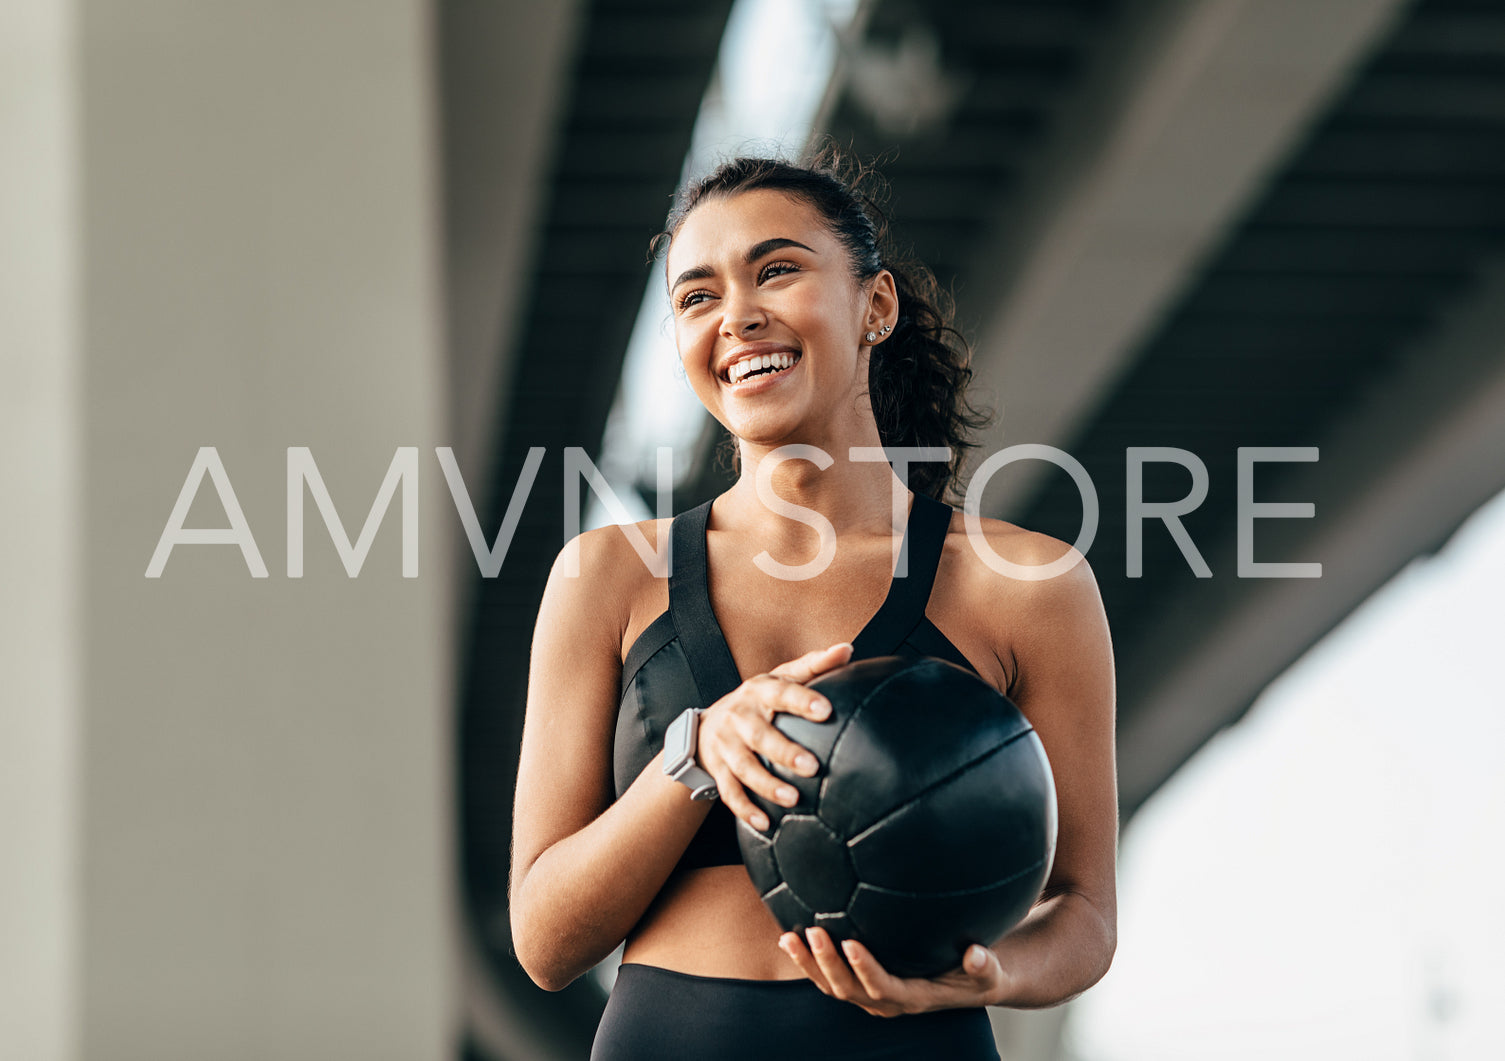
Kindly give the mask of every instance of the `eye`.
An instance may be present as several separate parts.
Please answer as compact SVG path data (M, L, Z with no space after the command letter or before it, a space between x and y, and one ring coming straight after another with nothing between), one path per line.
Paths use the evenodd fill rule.
M794 262L786 261L776 261L768 264L760 271L759 281L762 282L784 274L798 272L799 268Z
M703 289L695 289L679 296L675 302L675 309L681 312L697 304L707 298L711 297L711 293Z

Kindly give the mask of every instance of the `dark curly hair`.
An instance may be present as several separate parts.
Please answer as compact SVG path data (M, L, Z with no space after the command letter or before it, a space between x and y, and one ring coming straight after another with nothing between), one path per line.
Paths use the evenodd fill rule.
M949 487L958 497L963 492L962 471L968 451L976 446L970 434L988 423L989 416L972 405L965 393L972 376L969 345L953 323L954 305L927 266L901 254L890 244L884 204L888 187L875 168L850 161L837 147L826 145L800 164L776 158L738 157L724 163L706 177L686 184L678 193L663 230L651 243L652 254L666 248L690 213L704 200L759 189L777 190L814 208L846 249L854 278L861 284L886 269L893 275L898 295L898 316L892 336L871 350L867 391L884 447L946 447L951 453L949 463L920 462L909 465L909 487L943 501Z

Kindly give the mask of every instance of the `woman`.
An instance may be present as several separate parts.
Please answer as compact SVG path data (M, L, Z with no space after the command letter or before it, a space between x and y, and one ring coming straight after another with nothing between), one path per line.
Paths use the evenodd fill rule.
M516 805L510 905L515 954L540 987L559 990L626 941L621 970L598 1033L593 1058L733 1058L777 1056L997 1058L984 1006L1045 1007L1073 998L1103 976L1114 952L1116 812L1111 645L1096 585L1084 559L1056 578L1018 581L994 572L967 533L963 517L937 500L957 479L972 418L965 400L966 350L940 310L929 272L885 257L876 215L828 157L805 167L758 159L736 159L682 193L667 223L667 271L679 356L694 391L735 440L740 476L732 488L696 512L635 527L655 548L672 537L673 576L656 578L619 528L587 532L565 547L546 588L534 642ZM781 934L738 859L733 815L757 829L768 824L747 793L790 806L795 795L760 764L758 755L808 776L816 763L770 723L778 711L823 718L830 706L804 684L855 655L935 654L969 667L1012 699L1032 722L1054 766L1060 833L1051 877L1029 916L1004 938L970 946L960 967L934 979L894 978L857 942L836 946L823 930ZM1070 550L1062 542L998 521L982 521L986 549L1017 565L1046 565ZM912 493L875 447L949 447L951 461L910 463ZM901 539L908 572L893 577Z

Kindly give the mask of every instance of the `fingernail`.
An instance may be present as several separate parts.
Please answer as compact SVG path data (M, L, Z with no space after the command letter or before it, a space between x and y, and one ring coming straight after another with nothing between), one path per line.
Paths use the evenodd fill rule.
M842 940L841 948L844 954L850 959L853 959L854 953L853 940Z
M798 801L798 794L794 787L787 786L781 786L776 789L776 796L781 803L787 806L792 806Z
M820 937L816 935L813 929L807 929L805 934L808 945L812 951L817 951L823 949L823 945Z
M802 754L797 757L796 762L796 768L803 774L807 776L813 776L818 768L818 764L813 755L807 754Z
M764 815L759 813L752 816L752 823L755 829L762 831L766 831L769 826L769 819Z
M830 713L830 706L828 702L824 701L818 701L811 704L811 717L816 720L824 720Z

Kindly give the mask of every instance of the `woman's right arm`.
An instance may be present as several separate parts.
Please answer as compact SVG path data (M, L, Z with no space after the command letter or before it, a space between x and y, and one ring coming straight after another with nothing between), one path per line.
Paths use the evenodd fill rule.
M509 907L514 952L532 979L546 990L559 990L608 955L626 936L654 899L707 812L708 804L690 801L687 790L659 770L661 752L618 800L614 800L612 758L620 676L620 654L635 578L649 577L637 556L614 527L571 540L557 559L544 592L532 646L525 718L515 799ZM578 576L565 573L578 560Z
M609 955L644 915L710 810L710 803L692 801L687 788L664 774L661 750L619 799L614 799L613 754L622 667L622 648L634 593L649 573L617 527L584 533L565 546L548 577L533 638L512 831L512 880L509 891L513 951L536 985L557 991ZM715 778L732 812L750 824L761 814L744 793L749 788L774 801L792 803L753 752L805 775L798 758L805 752L768 722L780 710L823 719L830 704L801 684L849 659L850 646L831 646L751 678L716 702L701 720L699 761Z
M509 903L514 952L532 979L547 990L561 989L607 956L627 935L659 893L711 806L690 800L689 789L663 774L661 751L615 801L612 758L618 703L621 651L636 578L647 577L640 560L614 527L576 537L555 562L541 605L533 643L516 795ZM702 716L698 761L713 775L732 813L760 829L768 825L744 791L750 788L773 802L792 804L796 796L762 766L755 752L800 774L814 773L814 761L800 762L807 753L772 727L771 716L781 710L819 720L829 714L829 703L802 683L850 658L851 646L843 644L808 654L745 681ZM580 575L565 574L567 561Z

